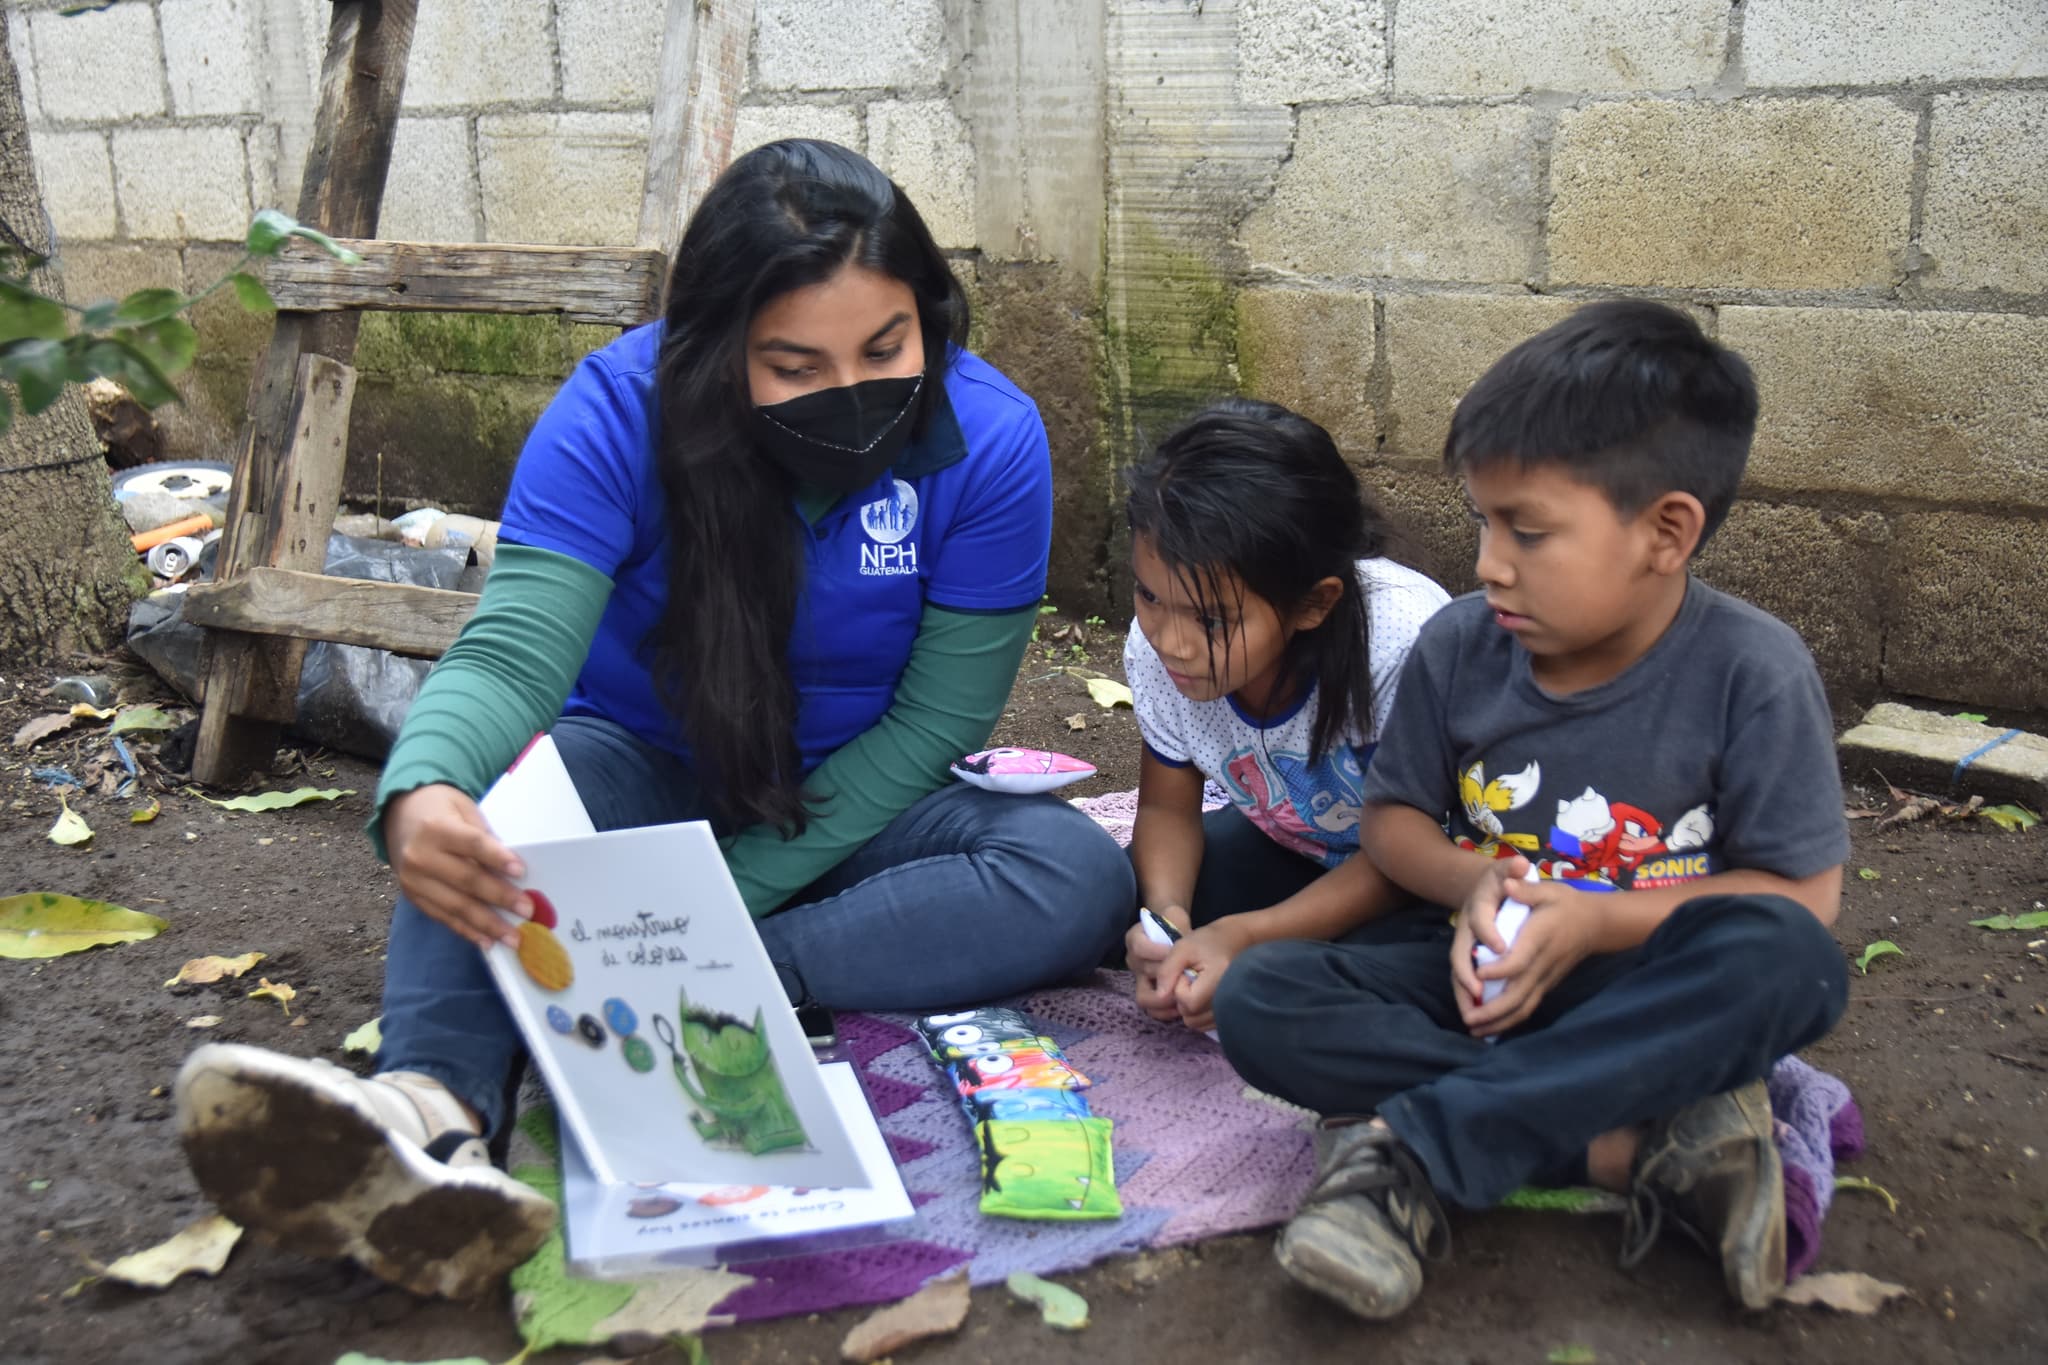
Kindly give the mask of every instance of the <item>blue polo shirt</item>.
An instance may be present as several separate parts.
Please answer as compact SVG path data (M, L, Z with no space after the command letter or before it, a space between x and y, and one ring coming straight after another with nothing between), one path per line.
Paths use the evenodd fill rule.
M1037 603L1044 593L1052 513L1050 459L1045 431L1032 401L979 357L955 348L948 359L943 396L924 432L871 487L840 499L814 525L790 506L792 534L801 536L806 572L788 652L799 699L797 741L807 773L838 748L872 726L889 706L927 604L969 612L1009 612ZM687 757L688 748L654 686L648 640L668 595L667 527L653 439L659 413L653 392L662 323L629 332L583 360L539 420L523 448L505 504L500 540L572 556L611 578L614 590L563 714L608 718L657 746Z

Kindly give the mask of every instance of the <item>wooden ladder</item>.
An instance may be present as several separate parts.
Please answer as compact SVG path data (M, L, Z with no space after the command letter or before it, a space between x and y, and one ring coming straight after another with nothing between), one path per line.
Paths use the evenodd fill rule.
M326 640L430 658L443 653L476 603L473 594L324 576L321 571L342 488L359 316L362 310L556 314L578 321L631 327L658 316L667 265L692 208L727 161L753 24L754 0L668 0L636 247L594 248L388 242L373 240L393 145L419 0L335 0L297 216L363 256L350 266L298 241L270 263L265 279L279 308L268 350L254 374L214 580L188 591L185 616L208 630L194 777L207 784L228 784L269 766L284 725L294 720L300 671L309 641Z

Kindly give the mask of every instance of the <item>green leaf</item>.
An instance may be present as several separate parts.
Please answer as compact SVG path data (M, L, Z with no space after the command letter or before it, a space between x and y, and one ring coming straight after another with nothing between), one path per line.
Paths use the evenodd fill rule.
M1980 713L1963 712L1955 714L1954 719L1982 724L1987 720L1986 715Z
M1971 926L1995 930L2031 930L2048 928L2048 909L2023 913L2019 915L2001 914L1986 918L1969 921Z
M1876 959L1891 955L1905 955L1905 950L1889 940L1877 940L1868 945L1863 951L1856 963L1861 973L1867 975L1870 964Z
M533 1256L509 1274L518 1329L532 1354L560 1345L590 1345L597 1334L597 1325L627 1304L639 1290L636 1284L573 1278L567 1274L565 1237L560 1219ZM562 1203L561 1178L555 1169L538 1166L522 1166L511 1174L558 1204Z
M65 311L61 305L15 282L0 280L0 344L25 339L62 340L69 332Z
M1129 707L1134 705L1133 694L1127 685L1108 678L1088 678L1085 682L1089 695L1100 706L1108 710L1120 705Z
M337 1358L333 1365L492 1365L489 1361L479 1357L449 1358L428 1362L402 1362L351 1351Z
M1890 1213L1896 1214L1898 1210L1898 1200L1887 1190L1869 1178L1853 1176L1839 1176L1835 1178L1835 1188L1859 1191L1875 1194L1884 1200Z
M293 807L317 800L334 800L357 793L352 789L317 789L310 787L303 787L287 792L266 792L225 799L217 799L205 796L194 789L187 789L189 793L220 808L246 812L267 812Z
M1976 813L1979 818L1988 819L2006 832L2017 833L2041 824L2040 817L2026 807L2016 804L2006 804L1998 806L1980 808Z
M375 1054L381 1047L381 1015L350 1032L344 1039L341 1046L344 1053L358 1053Z
M164 288L150 288L131 293L120 302L113 315L113 321L118 325L139 326L170 317L186 306L189 301L179 290Z
M93 340L84 356L92 373L115 379L140 403L151 408L175 402L179 395L170 380L151 359L125 340L117 338Z
M189 367L197 353L197 333L191 324L182 318L168 317L116 334L116 340L125 341L147 357L164 376L174 375Z
M235 294L242 307L249 312L262 315L274 314L277 310L276 305L264 284L255 276L246 272L237 272L229 278Z
M83 330L93 332L105 331L115 325L115 316L119 307L118 301L104 300L83 308L81 312L80 325Z
M251 222L246 235L245 246L252 255L273 256L289 238L298 225L296 220L278 210L267 209L257 213Z
M1597 1365L1597 1356L1593 1349L1583 1345L1574 1344L1552 1348L1545 1358L1547 1365Z
M12 403L3 390L0 390L0 434L4 434L11 426L13 414L13 407Z
M38 339L10 342L0 353L0 373L16 384L24 411L33 414L47 409L61 393L67 380L68 352L60 342Z
M76 846L90 841L94 836L94 832L84 818L69 808L67 801L60 797L61 813L46 836L51 842L64 846Z
M1876 869L1869 867L1860 867L1857 874L1860 879L1869 882L1874 882L1881 879L1881 875Z
M98 946L153 938L167 926L166 920L104 902L45 892L31 892L0 899L0 958L51 958Z
M320 246L330 255L347 264L360 264L362 257L350 249L343 247L331 237L316 229L302 225L294 228L292 235L312 242Z
M1005 1286L1015 1296L1038 1306L1043 1321L1048 1325L1062 1331L1077 1331L1089 1326L1087 1301L1073 1290L1025 1272L1016 1272L1006 1277Z
M109 735L119 735L136 732L160 733L176 729L178 722L159 707L138 706L123 709L109 728Z

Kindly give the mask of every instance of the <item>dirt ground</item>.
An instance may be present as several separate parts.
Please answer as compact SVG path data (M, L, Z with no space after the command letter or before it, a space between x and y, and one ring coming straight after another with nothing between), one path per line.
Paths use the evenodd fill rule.
M1810 1058L1850 1082L1866 1116L1870 1153L1847 1171L1877 1181L1899 1201L1844 1190L1828 1221L1820 1268L1861 1270L1908 1287L1910 1296L1868 1319L1786 1307L1751 1318L1730 1307L1704 1257L1668 1243L1634 1274L1617 1270L1614 1220L1503 1213L1457 1218L1455 1255L1403 1321L1370 1328L1292 1286L1271 1263L1269 1234L1114 1262L1066 1279L1092 1303L1093 1325L1077 1335L1056 1335L1000 1290L979 1292L963 1332L904 1353L919 1362L1380 1360L1406 1362L1537 1363L1575 1346L1599 1361L2015 1362L2048 1360L2048 1002L2041 934L1972 929L1970 918L2031 909L2048 897L2048 828L2012 836L1982 824L1910 824L1880 836L1859 820L1838 937L1850 957L1879 937L1905 949L1854 980L1848 1016ZM315 1362L353 1350L400 1360L513 1357L521 1347L503 1297L471 1306L417 1301L345 1266L308 1262L245 1242L216 1280L188 1278L157 1294L95 1284L66 1299L87 1263L154 1245L203 1210L172 1135L167 1089L182 1057L202 1039L241 1041L339 1061L343 1035L377 1014L385 927L394 884L360 835L375 768L350 758L305 753L264 785L353 787L357 795L276 814L230 814L172 788L153 823L129 824L133 799L75 793L71 803L98 831L89 848L60 848L45 839L60 803L27 769L51 764L77 771L105 746L90 735L58 735L28 753L0 748L0 894L42 889L110 900L169 920L158 939L39 962L0 960L0 1361ZM1103 770L1080 794L1134 785L1138 735L1129 713L1099 710L1062 666L1091 666L1120 677L1118 637L1076 622L1089 638L1048 640L1028 657L998 739L1076 752ZM857 1311L711 1333L703 1343L716 1365L832 1360ZM257 971L300 989L291 1015L234 987L165 988L185 958L254 950L270 955ZM0 679L0 737L48 707L45 676ZM565 1365L595 1353L558 1350L537 1365ZM223 1021L202 1034L186 1024L211 1013Z

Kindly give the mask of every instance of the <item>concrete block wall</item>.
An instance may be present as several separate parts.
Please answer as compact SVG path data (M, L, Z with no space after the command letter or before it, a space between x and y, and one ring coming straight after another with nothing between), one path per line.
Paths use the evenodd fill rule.
M1288 0L1216 0L1199 7L1112 0L1113 102L1150 101L1141 138L1168 154L1129 167L1177 195L1124 201L1127 237L1167 235L1183 249L1175 264L1110 257L1130 297L1174 299L1225 291L1235 304L1219 326L1192 325L1214 302L1183 308L1172 355L1133 353L1121 370L1132 402L1168 414L1197 407L1225 372L1233 386L1300 406L1331 429L1417 543L1420 561L1456 590L1470 585L1471 534L1438 456L1455 401L1495 356L1588 300L1624 294L1684 305L1757 368L1764 412L1742 504L1699 563L1704 576L1776 610L1804 633L1844 706L1890 691L2033 711L2048 708L2048 601L2020 586L2048 559L2048 148L2048 5L2020 0ZM1265 115L1284 119L1283 136L1240 159L1220 182L1204 130ZM1161 27L1206 69L1178 74L1200 97L1161 96L1138 50L1160 48ZM1111 127L1111 158L1140 136Z

